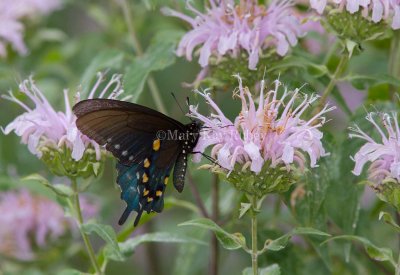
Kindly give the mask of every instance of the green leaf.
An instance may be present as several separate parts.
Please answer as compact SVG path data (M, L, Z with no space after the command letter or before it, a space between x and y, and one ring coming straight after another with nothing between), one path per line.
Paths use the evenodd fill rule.
M353 54L354 49L357 49L359 46L359 44L349 39L346 39L344 43L345 43L345 47L347 51L349 53L349 57L350 59Z
M348 75L345 77L341 78L341 80L351 82L351 83L355 88L360 90L364 90L373 85L384 84L389 84L398 87L400 87L400 79L399 79L387 74L376 74L372 75Z
M275 264L272 265L264 268L260 268L259 271L259 275L280 275L281 273L279 265Z
M155 10L160 6L162 6L166 4L165 0L142 0L142 2L146 8L146 9L151 10Z
M81 275L86 274L78 270L72 269L65 269L61 271L56 273L58 275Z
M105 71L111 69L120 69L121 67L124 56L123 52L115 49L109 49L100 52L92 61L83 74L80 82L82 86L82 95L87 96L91 88L91 81L95 78L97 73L101 71Z
M274 240L268 240L265 242L263 252L268 250L271 251L279 251L285 248L292 237L292 235L288 234L286 234Z
M328 231L327 224L328 217L327 213L326 198L330 195L328 191L330 186L336 184L336 176L338 172L338 155L335 149L337 145L333 141L332 136L324 132L324 147L331 155L320 159L318 163L319 167L313 168L299 179L296 188L291 192L285 195L286 204L292 209L291 211L300 226L305 227L309 227L317 229L321 231ZM305 238L311 245L322 260L326 267L326 273L331 267L331 263L329 253L329 246L320 247L320 239L310 235Z
M269 266L264 268L259 268L258 270L258 274L261 275L279 275L282 273L278 264L273 264ZM251 267L247 267L249 268L244 269L242 273L244 275L254 275L253 270Z
M241 203L241 206L239 212L239 219L243 217L244 214L245 216L245 214L251 207L251 203Z
M52 184L46 179L42 176L38 174L32 174L22 179L24 181L28 181L32 180L33 181L37 181L54 192L57 195L64 197L68 197L73 196L74 192L69 186L62 184Z
M381 84L374 85L369 87L367 93L367 100L370 101L389 101L391 100L391 96L390 91L391 87L390 85L385 83L381 83Z
M383 219L386 223L390 225L394 228L396 229L396 231L400 232L400 227L395 221L391 215L387 212L382 211L379 215L379 220L381 220Z
M319 230L313 228L307 227L300 227L293 229L291 232L292 235L313 235L325 237L329 237L331 236L329 233L323 232Z
M242 275L253 275L254 273L252 267L248 267L246 268L242 271Z
M155 37L143 56L136 57L132 64L127 68L124 79L124 89L133 96L131 101L136 102L141 94L148 76L152 72L161 70L173 64L176 60L176 56L174 51L179 37L181 36L181 32L173 31L169 31L160 33Z
M352 139L350 142L347 136L343 136L341 140L334 145L335 147L329 151L336 155L336 162L331 165L331 178L326 195L325 201L326 209L328 215L334 224L338 226L345 235L353 235L357 228L360 209L359 200L364 187L357 184L362 176L358 177L353 174L354 162L349 156L354 156L364 142L359 139ZM365 106L357 110L351 118L350 126L357 124L368 134L373 125L365 119ZM344 248L344 253L342 253L347 261L349 261L352 243L348 243Z
M198 219L192 220L179 224L179 226L194 226L203 228L208 229L214 232L217 238L225 249L232 250L242 248L246 249L246 245L245 238L241 233L237 233L231 234L227 232L220 227L211 220L209 219L202 218Z
M396 267L396 263L394 259L393 258L393 253L391 249L387 248L381 248L376 246L367 239L362 237L351 235L343 235L341 236L337 236L329 239L324 242L323 244L330 241L335 240L347 240L356 241L362 243L366 252L371 258L377 261L388 261L395 267Z
M288 68L294 68L292 67L303 69L307 69L310 73L312 75L315 77L319 77L330 74L328 68L324 65L317 64L313 62L306 58L299 56L288 56L288 57L284 59L280 62L268 68L267 72L282 70Z
M201 213L200 212L198 207L194 204L184 200L179 200L173 197L169 197L165 199L165 203L164 207L180 207L191 211L197 214Z
M118 261L123 261L129 256L133 254L135 250L140 244L148 242L152 242L175 243L191 243L201 245L208 245L205 242L195 239L181 235L164 232L158 232L156 233L151 233L138 236L127 240L119 244L120 252L123 256L117 254L112 250L107 247L105 250L105 257L111 259Z
M177 254L173 264L174 266L171 271L170 274L178 275L182 275L193 274L195 270L202 269L203 267L202 265L203 261L199 261L200 258L204 256L204 251L205 251L204 247L191 243L179 245ZM198 239L203 239L207 237L209 232L205 230L199 229L194 235Z
M262 251L262 253L269 250L274 251L279 251L285 248L287 245L290 239L295 235L312 235L326 237L330 237L331 235L313 228L300 227L294 229L290 232L274 240L267 240L265 243L264 248Z
M107 250L108 252L113 254L117 258L122 260L123 256L118 245L117 238L114 230L111 226L107 225L105 225L93 222L89 222L82 225L82 229L85 233L90 234L94 232L95 233L107 243Z

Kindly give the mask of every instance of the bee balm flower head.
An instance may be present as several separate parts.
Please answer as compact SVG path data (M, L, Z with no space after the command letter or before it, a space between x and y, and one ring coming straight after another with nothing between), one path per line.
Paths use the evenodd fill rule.
M258 104L256 104L248 88L243 86L240 76L236 76L239 82L239 86L236 94L242 103L241 111L234 121L229 120L207 93L197 91L213 109L215 113L208 117L204 116L198 112L197 107L191 106L191 115L205 124L197 145L194 152L203 152L207 147L212 146L211 155L216 161L228 174L234 181L242 172L253 178L254 182L265 182L271 185L277 182L271 182L267 175L280 178L289 176L293 168L303 169L307 166L306 155L308 155L310 167L317 167L317 161L320 157L328 155L325 151L321 142L323 135L319 129L325 122L324 114L334 108L325 106L322 111L308 120L302 118L306 109L318 98L313 95L302 95L299 89L290 92L286 87L281 88L280 80L276 80L274 88L264 94L264 82L262 80ZM264 186L265 192L275 191L276 186ZM195 155L195 161L199 161L199 155ZM288 186L284 186L281 191L286 190Z
M368 171L368 178L370 182L370 186L375 190L381 199L390 203L400 210L400 206L397 198L400 193L400 188L397 187L400 180L400 132L396 111L390 114L386 113L369 113L366 118L373 126L379 135L379 140L374 139L357 126L351 129L350 138L360 138L366 142L352 158L355 162L355 166L352 172L357 176L361 174L364 166L368 163L370 163Z
M54 244L62 237L70 233L74 233L76 229L72 219L65 217L64 212L61 206L45 197L34 194L25 189L15 191L8 191L0 193L0 210L2 214L0 218L1 225L0 230L0 237L2 241L0 244L0 254L9 257L24 261L30 261L36 258L36 252L49 248L50 243ZM82 199L82 205L85 216L91 217L95 216L98 211L98 206L90 202L86 199Z
M367 18L371 20L372 22L377 23L383 20L391 24L392 29L400 29L400 0L366 0L362 1L356 0L310 0L311 7L321 14L323 13L327 5L330 4L334 6L339 8L339 10L347 10L350 14L354 14L361 11L362 15Z
M303 35L300 26L300 22L291 13L291 1L274 1L267 7L257 4L257 1L241 0L237 6L233 0L221 1L210 0L210 6L204 14L197 10L188 3L188 9L195 14L195 18L190 17L176 11L165 8L163 10L164 14L177 17L189 23L192 29L184 35L179 44L177 52L178 56L186 56L187 60L191 61L193 52L197 46L200 51L199 63L203 67L207 67L211 56L215 57L218 59L226 55L233 57L238 57L242 51L246 52L248 56L248 68L255 70L264 49L271 47L275 47L278 54L282 56L286 54L291 46L297 45L297 38Z
M23 20L26 18L36 17L47 14L62 6L62 0L2 0L0 3L0 57L5 57L7 54L7 44L9 44L21 55L27 54L28 50L23 40L24 27Z
M101 161L103 152L99 145L81 133L77 128L75 123L76 117L72 112L67 90L64 90L65 112L60 112L55 110L48 101L41 90L37 87L32 78L30 78L21 83L19 87L20 91L26 95L34 104L34 108L30 107L16 98L11 91L8 95L2 97L20 105L26 111L1 130L6 134L13 132L21 137L21 142L28 145L29 151L37 156L52 167L59 161L63 163L60 167L64 167L63 171L53 170L58 175L66 175L67 171L86 171L84 176L89 176L92 172L97 176L97 169L98 165L94 165L91 169L88 169L89 162L95 163ZM100 93L98 88L105 75L99 73L98 80L87 98L93 98L97 92L99 97L107 96L110 98L115 98L123 92L120 74L113 76L111 80ZM64 150L68 150L68 154L63 154ZM70 176L77 176L72 174L68 174ZM67 159L63 158L68 155Z

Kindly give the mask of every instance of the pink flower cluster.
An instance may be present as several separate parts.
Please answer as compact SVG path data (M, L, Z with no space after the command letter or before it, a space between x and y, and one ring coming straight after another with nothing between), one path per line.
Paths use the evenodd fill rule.
M279 1L275 0L267 7L255 3L258 1L247 1L241 0L237 6L233 0L220 1L210 0L210 7L204 14L197 10L188 3L188 9L197 16L194 18L170 9L164 8L162 11L167 15L177 17L187 22L191 25L192 29L184 35L179 44L177 51L177 56L186 56L187 60L191 61L193 52L198 45L200 48L200 53L199 62L202 67L206 67L209 63L209 58L213 55L219 58L225 55L236 57L244 50L249 55L249 60L248 65L249 69L255 69L263 50L269 47L276 47L278 54L284 56L288 51L290 46L296 46L298 37L303 35L299 21L291 12L292 5L290 1L286 0Z
M336 6L338 5L340 10L346 9L349 13L354 13L362 10L362 14L366 17L370 15L373 22L377 23L382 20L391 20L391 27L394 29L400 29L400 0L330 0L332 1L324 0L310 0L311 7L315 9L318 13L322 14L324 10L328 3L331 3Z
M14 132L21 137L22 143L27 144L30 152L36 155L40 158L42 156L41 147L50 147L57 148L65 145L73 151L71 157L75 160L80 160L86 149L91 146L95 149L98 161L101 156L101 147L94 141L89 139L79 131L75 123L76 117L72 112L71 106L68 96L68 90L64 90L65 112L57 112L50 104L44 95L35 84L31 77L20 84L19 88L24 94L28 96L35 105L33 109L17 99L10 91L9 96L3 96L3 98L13 101L20 105L26 112L16 118L3 129L4 134L8 134ZM123 92L121 79L121 75L114 75L110 81L102 91L98 93L100 97L108 96L108 98L116 98ZM89 99L93 98L97 92L98 88L104 77L103 73L99 73L97 82L88 96ZM79 92L76 100L79 101Z
M7 52L6 47L9 42L17 52L22 55L27 53L27 49L23 39L24 26L21 20L28 17L33 17L47 14L60 7L61 7L61 0L0 0L0 56L6 56Z
M356 125L355 128L349 128L353 133L349 134L350 138L356 137L366 141L366 142L355 155L352 159L355 161L355 167L353 171L354 175L360 175L364 166L368 162L372 162L368 170L368 178L376 184L380 184L384 179L391 178L400 181L400 131L396 112L390 114L384 113L369 113L366 118L374 127L379 134L380 138L380 141L376 141L370 136L363 131ZM378 116L381 126L374 120L374 116Z
M190 106L191 116L204 123L204 127L194 152L203 152L207 147L212 146L211 155L224 168L230 171L234 169L236 163L250 167L250 170L256 173L260 172L265 162L271 161L271 166L275 167L279 164L289 165L296 163L302 170L305 166L306 159L303 153L307 153L310 159L310 167L316 167L318 158L328 155L323 148L321 141L323 134L319 129L325 122L324 114L335 108L326 106L317 114L308 120L300 118L306 110L318 97L313 95L301 95L300 90L289 91L285 86L283 93L279 93L281 84L279 80L275 80L275 88L269 91L264 96L264 81L261 82L261 86L258 106L257 107L248 88L243 86L241 78L237 76L239 83L237 95L242 102L242 110L233 122L227 118L211 98L209 94L205 92L195 91L202 96L215 112L209 118L198 113L197 107ZM199 161L201 156L196 154L193 161ZM295 103L302 97L300 104Z
M28 190L23 189L19 191L9 191L0 194L0 240L0 254L26 261L34 259L35 255L32 247L45 248L49 241L55 241L66 234L73 229L73 224L71 219L65 217L63 209L56 203L44 197L31 194ZM86 200L81 200L83 209L86 216L93 216L97 211L97 207Z

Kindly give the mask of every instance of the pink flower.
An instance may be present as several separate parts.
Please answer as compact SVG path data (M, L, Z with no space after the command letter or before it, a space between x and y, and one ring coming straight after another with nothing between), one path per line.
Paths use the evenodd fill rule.
M22 24L22 20L27 17L35 17L47 14L60 7L61 5L61 0L2 0L0 3L0 56L6 56L7 52L6 49L7 43L10 43L11 45L19 54L24 55L27 53L27 49L23 40L24 25Z
M9 96L3 96L3 98L13 101L25 109L26 112L20 115L3 129L4 135L13 132L21 137L21 142L28 145L30 152L36 155L40 158L42 154L41 148L45 147L58 148L64 146L72 150L71 157L77 161L81 159L85 151L89 147L93 147L96 152L96 157L98 161L101 157L101 149L99 145L82 134L78 129L75 123L76 117L72 112L70 102L68 96L68 90L64 90L65 112L57 112L50 104L42 92L35 84L32 78L21 83L19 87L22 92L29 97L35 105L33 109L29 107L24 103L20 101L10 91ZM111 80L99 94L99 97L104 97L107 93L108 98L116 98L123 92L121 80L121 75L114 75ZM89 99L94 97L99 85L103 80L104 75L99 73L97 82L88 96ZM77 101L79 101L79 92L78 95Z
M27 49L23 40L23 34L24 26L12 12L8 7L5 7L3 0L0 4L0 56L5 57L7 54L7 48L6 50L7 43L10 43L14 49L20 54L23 55L27 53Z
M310 0L311 7L315 9L318 13L322 14L324 10L328 3L339 7L339 9L345 9L352 14L362 10L362 12L365 17L370 16L371 20L376 23L382 20L391 20L391 27L394 29L400 29L400 0L334 0L330 1L326 0Z
M400 29L400 0L390 0L390 6L391 6L393 10L392 27L392 28L396 30L396 29Z
M21 260L31 260L35 258L34 247L43 248L47 246L49 241L53 242L75 229L73 222L70 218L65 218L63 209L56 203L44 197L32 194L28 191L24 189L18 191L8 191L0 194L0 222L2 226L0 228L0 253ZM94 204L89 204L87 199L82 200L83 210L85 215L93 215L93 211L86 213L85 208L95 208Z
M218 59L225 55L236 57L240 54L242 50L246 52L249 58L248 65L249 69L255 69L264 49L271 47L276 47L278 54L282 56L286 54L291 46L297 45L297 38L303 35L300 27L300 23L298 19L291 14L291 3L289 0L277 1L273 1L267 9L265 6L255 4L256 1L248 1L242 0L236 7L233 0L222 1L210 0L210 6L204 14L193 8L188 1L188 9L197 16L194 18L170 9L164 8L161 10L167 15L177 17L191 24L192 30L185 34L181 40L177 50L177 56L186 56L187 60L191 61L193 52L198 46L200 54L199 62L202 67L206 67L209 63L209 60L212 55Z
M304 95L301 103L295 105L295 101L301 97L300 90L289 91L285 86L283 93L279 92L281 84L279 80L275 80L275 88L264 94L264 81L261 82L261 86L258 106L256 105L248 88L243 86L241 78L236 76L239 82L238 92L237 96L242 100L242 110L233 122L226 117L207 92L195 92L202 96L215 112L209 117L203 116L197 111L197 107L190 106L191 116L203 122L204 128L194 152L203 152L208 147L212 145L211 156L217 160L219 165L232 172L236 163L246 166L250 166L250 170L256 173L260 172L263 166L267 161L271 162L271 168L281 164L285 165L289 169L290 164L297 164L301 169L305 167L305 152L309 155L311 167L317 167L317 161L320 157L328 155L323 148L321 141L323 134L318 129L326 122L323 114L334 109L334 107L325 106L322 111L307 121L301 118L306 109L316 100L317 96ZM194 161L199 161L201 156L196 153Z
M12 5L15 11L15 12L21 16L33 17L37 15L46 15L60 8L61 8L63 0L7 0L4 2L9 2L8 5L11 5L11 3L13 3Z
M373 183L380 184L385 179L390 178L400 182L400 131L396 112L390 114L384 113L369 113L366 118L376 129L380 136L380 141L376 141L364 132L356 125L355 128L349 128L353 133L349 134L350 138L356 137L366 141L366 142L355 155L353 158L355 165L353 172L356 175L360 175L364 166L367 162L371 162L368 172L368 177ZM375 116L379 116L380 126L374 119Z

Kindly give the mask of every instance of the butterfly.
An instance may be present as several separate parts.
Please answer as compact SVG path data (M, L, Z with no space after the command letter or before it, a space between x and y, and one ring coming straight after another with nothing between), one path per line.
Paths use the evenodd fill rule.
M85 135L110 151L119 160L116 166L117 172L117 182L121 190L121 199L128 203L119 221L120 225L124 224L131 212L136 210L137 214L134 223L135 227L139 222L143 211L160 213L163 209L164 203L164 194L173 166L173 184L178 193L183 190L187 165L188 155L192 153L198 141L200 131L202 126L200 122L194 120L190 123L185 125L159 112L144 106L128 102L110 99L91 99L81 101L73 107L73 111L77 117L76 124L79 130Z

